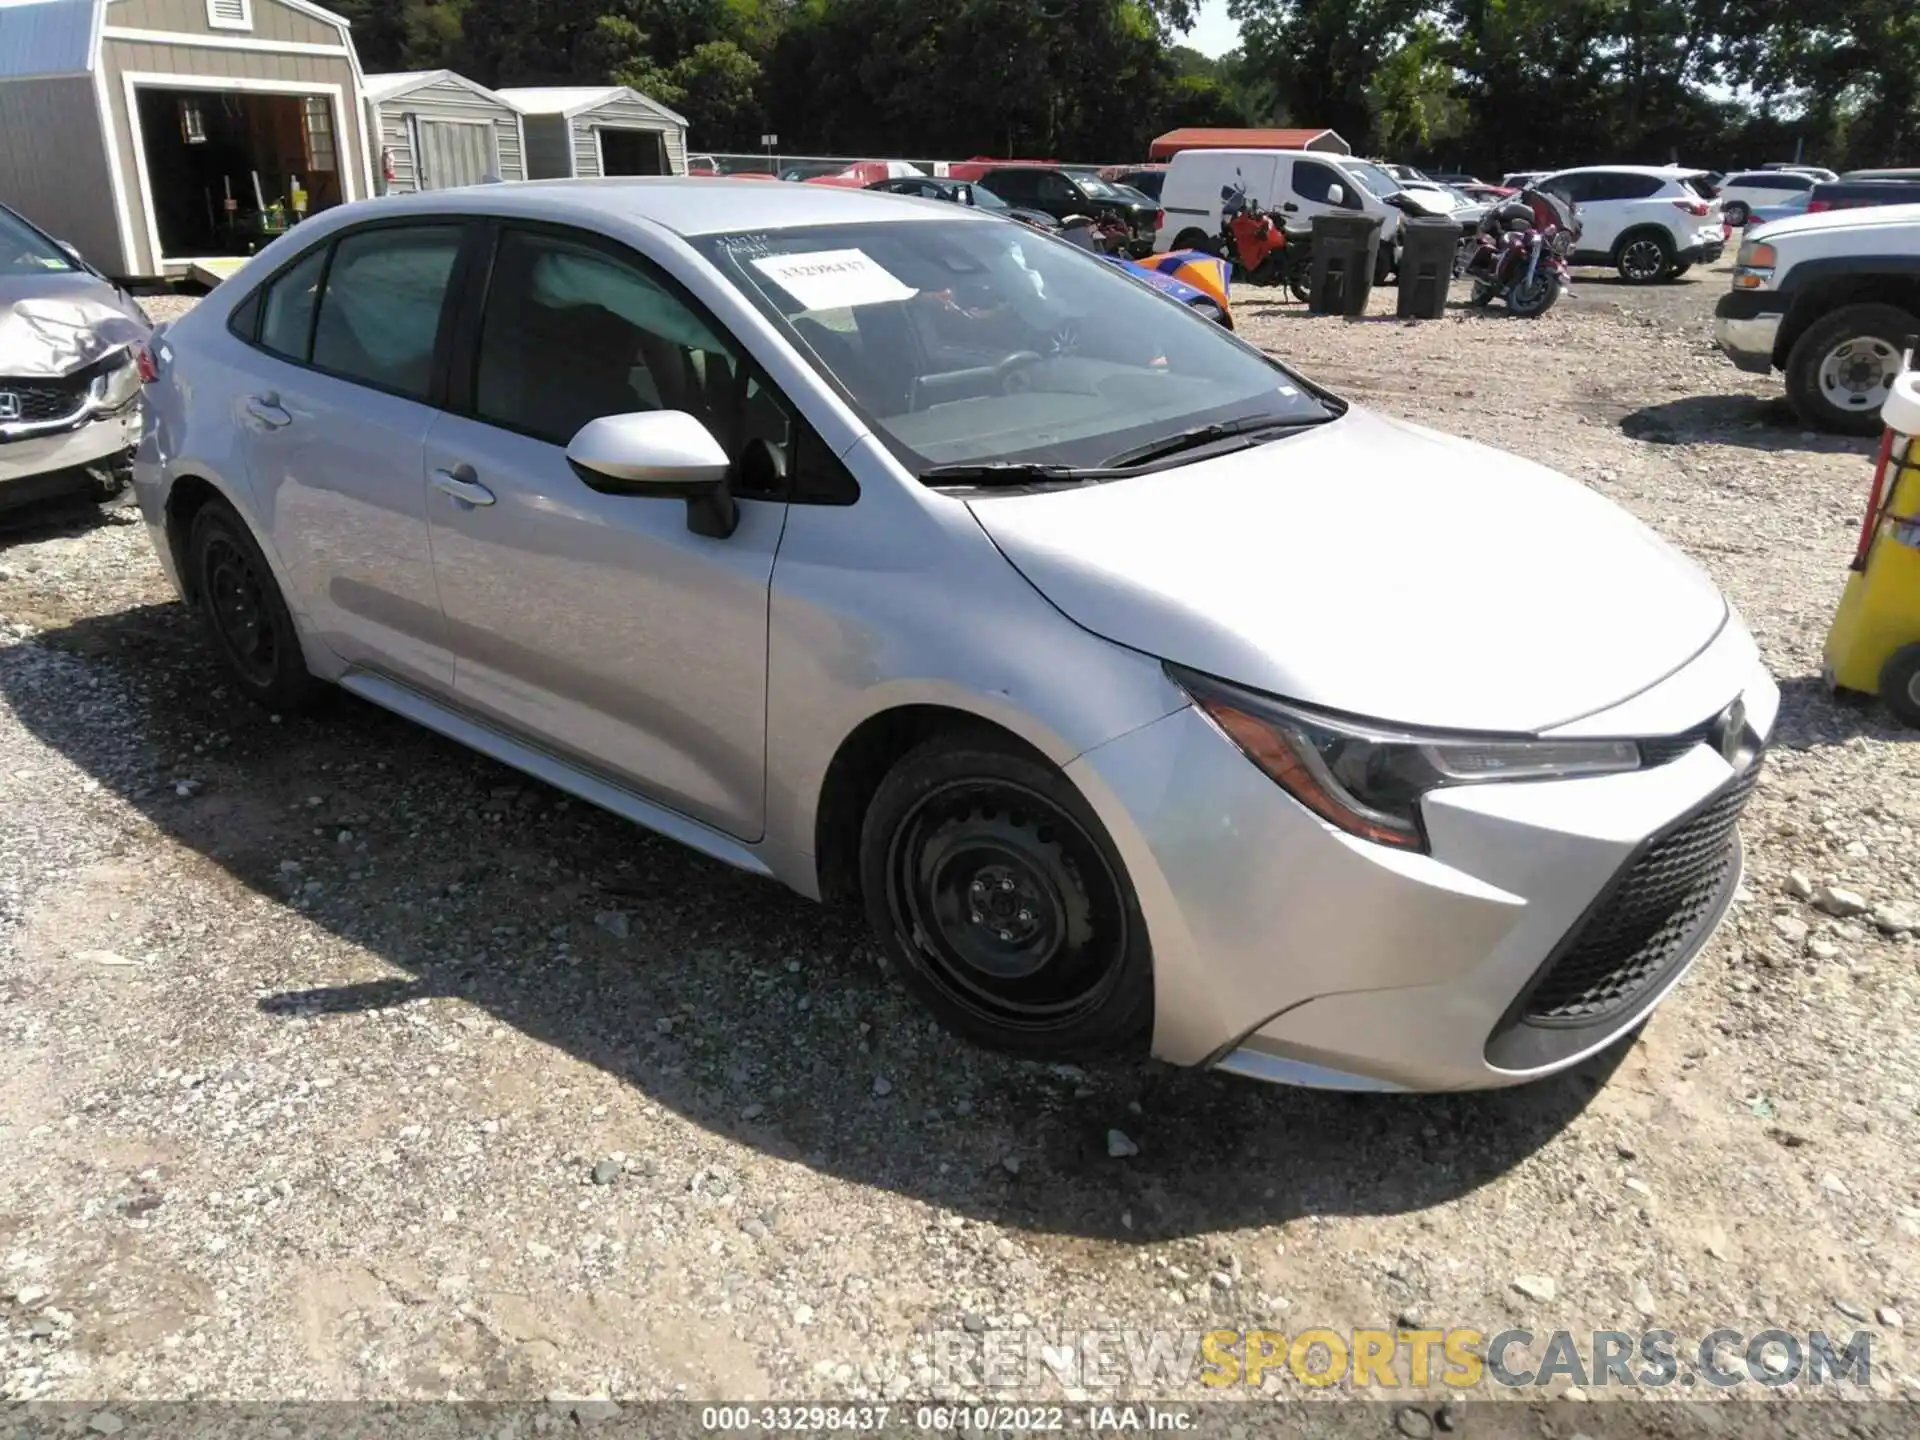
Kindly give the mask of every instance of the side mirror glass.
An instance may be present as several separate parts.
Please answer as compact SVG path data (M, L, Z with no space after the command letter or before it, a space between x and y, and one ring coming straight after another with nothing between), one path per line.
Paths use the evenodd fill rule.
M1343 186L1336 183L1329 187L1327 198L1330 205L1337 206L1344 205L1346 196Z
M731 465L722 445L698 419L682 411L654 411L610 415L590 421L575 435L566 450L568 460L583 483L601 493L638 497L685 499L688 505L688 524L697 533L723 539L737 527L738 511L727 484Z
M63 252L75 262L81 264L85 263L83 255L79 248L71 242L66 240L56 240L56 243Z

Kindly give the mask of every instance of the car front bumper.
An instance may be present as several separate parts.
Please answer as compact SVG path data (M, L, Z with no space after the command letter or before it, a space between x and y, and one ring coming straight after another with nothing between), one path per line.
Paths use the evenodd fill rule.
M4 438L4 427L0 427L0 504L8 503L8 489L65 471L73 471L123 456L137 444L142 429L138 407L116 414L88 418L69 429L54 433L30 434L14 439Z
M1765 375L1774 368L1774 356L1780 330L1785 317L1783 310L1771 307L1781 304L1780 297L1770 292L1731 291L1716 304L1715 333L1716 345L1736 367L1746 372Z
M1707 742L1680 747L1667 762L1627 774L1559 781L1458 787L1434 793L1423 806L1432 853L1413 853L1364 842L1320 821L1261 773L1196 709L1188 708L1086 753L1068 771L1102 813L1133 878L1155 955L1155 1054L1168 1061L1323 1088L1438 1091L1504 1086L1542 1077L1577 1063L1631 1031L1683 975L1723 915L1739 879L1740 857L1732 823L1760 762L1740 771ZM1681 735L1742 699L1754 745L1765 743L1778 709L1778 692L1737 620L1687 668L1608 715L1563 728L1556 734ZM1540 1013L1547 995L1568 991L1568 965L1593 968L1598 944L1640 913L1682 860L1699 871L1675 937L1630 953L1603 1000L1567 1016Z

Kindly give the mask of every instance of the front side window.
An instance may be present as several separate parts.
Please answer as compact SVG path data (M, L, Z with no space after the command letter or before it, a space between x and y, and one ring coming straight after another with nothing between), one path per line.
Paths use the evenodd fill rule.
M1339 181L1339 176L1330 166L1314 161L1298 161L1293 164L1292 179L1292 188L1301 199L1316 203L1330 203L1329 198L1331 186Z
M1038 176L1037 187L1041 203L1047 205L1079 205L1085 200L1080 190L1064 176L1049 172Z
M312 365L336 375L422 401L428 397L436 338L462 233L458 225L381 227L348 235L337 241L314 328Z
M992 174L989 178L995 192L1016 203L1030 203L1038 198L1038 175L1032 171L1004 170Z
M998 463L1101 466L1197 426L1269 418L1278 423L1317 423L1338 414L1279 365L1099 258L1020 226L975 221L956 224L897 221L702 237L695 242L727 278L782 327L803 355L840 389L903 463L920 474L935 466Z
M727 339L640 257L552 233L509 230L501 238L480 333L473 404L479 419L564 447L591 419L661 409L688 412L706 424L730 455L738 456L745 441L764 438L778 449L789 444L787 413Z

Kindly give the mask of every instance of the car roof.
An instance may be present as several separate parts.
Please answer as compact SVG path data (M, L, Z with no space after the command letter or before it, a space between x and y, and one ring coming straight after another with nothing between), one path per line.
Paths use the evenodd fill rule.
M598 219L645 222L682 236L926 218L952 223L975 216L946 207L919 215L898 200L860 187L755 183L723 177L622 177L500 183L382 198L326 212L329 217L351 215L354 220L411 212L498 214L569 220L590 225Z
M1580 174L1628 174L1650 176L1666 179L1674 179L1711 173L1697 167L1618 164L1580 166L1552 172L1537 172L1558 176Z

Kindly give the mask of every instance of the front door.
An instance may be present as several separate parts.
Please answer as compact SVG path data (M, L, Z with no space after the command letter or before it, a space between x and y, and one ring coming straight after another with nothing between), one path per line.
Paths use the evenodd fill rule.
M583 424L602 416L663 408L694 412L736 453L752 433L785 445L784 414L752 380L735 345L661 272L631 250L575 232L506 228L500 235L469 374L455 380L458 411L437 418L425 446L434 568L456 658L456 695L481 716L744 841L760 838L763 813L769 585L787 507L781 499L742 497L740 528L724 540L693 534L683 500L609 495L589 488L571 468L564 447Z
M430 224L370 227L316 248L270 283L257 310L257 330L247 337L264 353L246 372L253 388L241 398L237 418L258 507L294 592L290 599L322 642L342 659L443 693L451 688L453 668L430 563L422 447L435 413L431 401L436 343L462 226Z
M421 118L416 121L416 155L420 189L437 190L476 185L498 171L493 123L487 122L447 121Z

